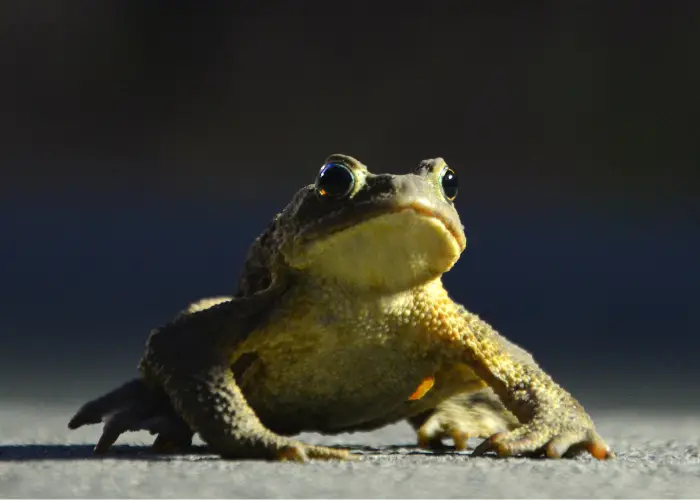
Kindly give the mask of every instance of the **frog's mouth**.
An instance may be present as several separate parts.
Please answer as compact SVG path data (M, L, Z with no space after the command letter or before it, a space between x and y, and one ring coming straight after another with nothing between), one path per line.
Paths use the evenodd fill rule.
M393 202L384 204L370 203L363 203L350 207L344 207L339 210L332 212L301 229L296 238L298 243L305 244L327 238L354 227L359 226L375 218L390 214L394 214L406 211L412 211L419 215L434 219L442 224L456 244L460 247L460 251L464 251L466 247L466 239L463 226L433 207L428 202L421 198L417 198L404 203Z
M451 219L436 211L420 199L418 199L407 206L399 208L395 211L397 212L405 210L412 210L427 217L431 217L437 220L443 224L450 235L454 238L455 242L459 245L462 251L464 251L466 247L466 238L464 232L463 226L459 225L459 226Z

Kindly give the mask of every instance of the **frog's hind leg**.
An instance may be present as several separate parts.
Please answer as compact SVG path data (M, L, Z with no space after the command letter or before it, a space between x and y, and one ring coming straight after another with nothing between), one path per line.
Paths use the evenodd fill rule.
M166 393L161 388L154 388L138 377L109 392L84 404L70 421L68 425L70 429L76 429L85 425L104 423L103 432L95 448L95 454L105 454L122 433L133 431L146 430L157 436L151 449L157 453L174 453L186 451L190 448L194 434L186 423L175 411ZM213 307L231 300L231 296L214 296L201 299L188 305L175 316L175 320Z
M443 439L452 439L456 450L462 451L467 449L467 438L485 438L499 432L513 429L519 425L518 421L515 416L506 409L500 400L490 388L485 388L477 391L461 393L442 402L434 408L407 419L417 432L419 447L433 449L444 449Z
M84 404L70 421L68 425L69 429L76 429L85 425L104 423L102 434L95 448L95 454L105 454L124 432L146 430L157 436L152 449L158 453L185 451L190 448L193 434L189 427L175 412L167 396L162 390L150 387L143 379L134 379L103 395Z

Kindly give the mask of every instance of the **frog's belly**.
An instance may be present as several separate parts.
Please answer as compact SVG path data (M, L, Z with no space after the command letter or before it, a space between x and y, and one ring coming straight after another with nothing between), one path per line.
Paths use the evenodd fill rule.
M412 348L399 338L376 344L371 343L340 347L332 352L319 347L312 351L262 349L256 352L256 361L251 365L250 376L244 377L241 387L250 405L264 424L278 433L292 434L304 431L331 433L370 428L385 425L433 407L449 396L481 385L472 372L461 365L446 366L419 349ZM435 386L420 400L409 399L426 377L435 377Z
M311 431L329 432L353 427L372 420L379 419L403 406L421 381L435 371L435 363L425 359L411 359L387 347L376 349L365 349L355 346L338 352L331 356L326 354L297 356L293 353L275 356L274 360L261 353L256 375L242 387L249 403L264 423L278 431L293 433L306 430Z
M317 294L309 284L298 294L286 298L272 318L238 345L231 358L233 365L243 354L254 360L245 373L234 375L250 405L264 424L280 433L294 433L302 431L336 432L382 425L433 407L442 400L464 389L477 377L469 370L454 370L455 365L444 359L444 350L432 342L434 323L429 316L418 315L412 291L384 297L357 296L342 289L331 290L321 287ZM408 400L424 379L435 375L435 385L422 399L415 401ZM406 315L407 310L414 313L412 317Z

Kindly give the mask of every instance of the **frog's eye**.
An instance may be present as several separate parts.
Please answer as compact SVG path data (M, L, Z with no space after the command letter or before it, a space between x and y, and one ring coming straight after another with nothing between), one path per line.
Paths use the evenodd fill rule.
M448 167L445 167L440 174L440 183L442 191L446 199L452 201L456 198L458 191L459 184L457 175L453 170Z
M342 198L352 192L355 184L355 177L352 171L345 164L332 162L323 166L316 180L315 187L318 194L323 197Z

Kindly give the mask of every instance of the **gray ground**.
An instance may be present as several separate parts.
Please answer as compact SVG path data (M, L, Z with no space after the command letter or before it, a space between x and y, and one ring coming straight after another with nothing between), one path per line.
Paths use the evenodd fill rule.
M100 431L95 427L69 432L65 425L75 407L63 403L35 404L28 402L11 403L0 400L0 496L7 497L340 497L680 497L700 497L700 415L695 412L653 413L641 411L611 412L593 412L599 429L618 453L616 461L602 463L586 458L562 461L481 458L471 459L463 454L428 454L413 448L414 435L407 425L396 425L377 432L335 436L303 435L307 441L351 445L363 458L357 463L320 463L302 464L222 461L203 452L196 455L169 457L152 457L142 446L151 441L148 433L133 433L121 439L115 455L108 459L93 459L90 451Z

